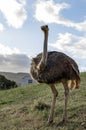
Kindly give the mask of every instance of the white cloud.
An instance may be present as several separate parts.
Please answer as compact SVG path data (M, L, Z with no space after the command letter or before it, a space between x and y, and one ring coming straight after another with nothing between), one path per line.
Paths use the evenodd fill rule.
M24 54L17 54L5 55L5 56L0 54L0 62L1 60L0 65L0 71L7 72L27 72L28 74L30 65L30 60L28 56Z
M84 22L76 23L76 25L78 30L81 31L86 31L86 20L82 21Z
M85 52L86 48L86 37L84 36L77 36L70 33L64 33L66 34L59 33L57 39L58 40L54 43L50 43L49 45L56 48L61 51L65 52L72 53L73 56L81 59L86 59L86 50Z
M81 66L80 68L81 72L86 72L86 67L85 66Z
M2 25L0 22L0 31L3 31L4 29L3 23Z
M6 46L0 43L0 55L7 55L16 54L20 54L20 52L18 48L14 47L15 48L11 48L8 46Z
M71 27L80 31L86 31L86 20L85 20L81 22L75 23L75 22L63 17L61 13L63 11L61 10L67 9L71 6L70 5L66 3L55 3L54 0L37 0L37 1L35 5L35 15L34 15L35 17L38 21L43 22L49 24L47 23L52 23L61 24L67 27Z
M53 0L46 0L48 1L44 0L40 0L42 1L38 0L36 3L35 7L36 7L35 13L35 17L38 21L42 21L46 23L52 23L57 22L58 19L58 22L59 22L58 18L59 20L60 19L59 14L61 11L62 10L65 8L68 8L69 6L69 5L65 3L59 4L54 3Z
M0 0L0 10L5 18L9 26L11 26L15 28L19 28L22 27L23 24L27 17L27 15L24 7L25 5L25 1L27 0L19 0L19 2L16 0Z
M16 48L11 48L2 44L0 44L0 71L9 72L27 72L28 73L29 72L30 64L30 59L26 54L22 54L19 49L15 47Z

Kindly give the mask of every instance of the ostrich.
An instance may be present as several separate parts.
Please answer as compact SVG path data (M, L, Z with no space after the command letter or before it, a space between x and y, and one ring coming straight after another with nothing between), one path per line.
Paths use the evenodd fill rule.
M51 124L53 121L54 113L54 109L56 101L56 97L58 96L58 92L55 86L56 83L62 83L64 87L64 101L65 99L63 115L62 120L60 123L66 123L67 121L67 106L68 100L69 90L73 88L73 87L78 88L79 88L80 79L79 74L79 70L77 65L75 61L71 58L65 54L61 52L53 51L47 52L48 35L48 31L49 31L48 25L43 25L45 26L41 26L41 29L44 33L44 40L43 53L38 54L37 56L32 59L30 70L30 73L33 79L40 83L45 83L49 85L52 91L53 95L53 97L51 105L50 114L48 119L48 123Z

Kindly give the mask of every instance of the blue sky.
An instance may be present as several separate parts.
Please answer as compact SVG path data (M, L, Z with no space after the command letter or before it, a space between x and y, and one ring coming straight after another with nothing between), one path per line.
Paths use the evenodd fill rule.
M50 51L54 51L52 50L59 51L65 53L75 59L79 66L81 72L82 71L86 71L86 0L70 0L72 1L66 0L0 0L0 62L0 71L4 71L9 72L7 71L14 72L29 72L30 62L31 58L38 54L38 53L42 52L43 44L43 34L40 28L41 25L48 24L49 28L49 32L48 49Z

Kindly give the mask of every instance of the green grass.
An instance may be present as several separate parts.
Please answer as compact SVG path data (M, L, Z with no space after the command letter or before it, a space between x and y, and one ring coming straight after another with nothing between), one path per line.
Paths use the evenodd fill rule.
M86 128L86 73L82 73L81 76L81 84L80 89L76 90L77 89L73 89L70 93L69 101L68 106L68 117L69 121L67 125L63 126L59 126L57 129L56 124L62 119L62 115L64 104L64 92L63 88L61 84L58 84L57 87L59 94L57 98L57 101L55 109L55 113L54 124L51 126L46 126L50 108L50 106L52 98L52 93L48 85L44 84L38 84L30 85L25 87L21 87L13 89L2 91L0 91L0 130L85 130Z

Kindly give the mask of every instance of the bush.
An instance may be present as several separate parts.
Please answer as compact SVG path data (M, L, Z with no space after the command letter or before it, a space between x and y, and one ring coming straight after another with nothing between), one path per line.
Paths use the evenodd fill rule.
M5 76L1 75L0 76L0 89L3 90L4 90L17 87L17 86L16 82L6 79Z
M50 106L44 103L40 102L39 101L37 105L35 105L35 109L42 111L44 110L48 110L50 107Z

